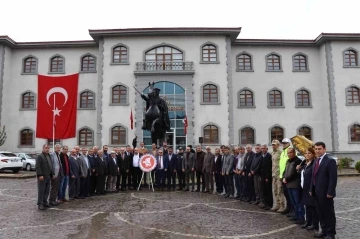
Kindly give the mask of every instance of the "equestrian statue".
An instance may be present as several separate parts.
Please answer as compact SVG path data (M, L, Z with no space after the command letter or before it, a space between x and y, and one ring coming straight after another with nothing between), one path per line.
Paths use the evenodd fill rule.
M147 130L151 132L152 143L154 143L157 145L161 144L164 140L166 131L170 131L170 122L168 112L168 107L164 99L159 96L160 92L160 89L156 88L154 82L151 84L149 81L149 90L147 96L141 93L135 88L138 93L140 94L142 99L146 101L146 110L142 128L143 130Z

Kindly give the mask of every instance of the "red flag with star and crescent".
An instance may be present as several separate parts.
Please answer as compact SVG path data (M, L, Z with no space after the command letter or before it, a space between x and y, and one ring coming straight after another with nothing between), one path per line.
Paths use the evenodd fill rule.
M71 75L63 76L52 76L38 75L38 92L37 115L36 137L38 138L53 139L53 132L56 139L76 138L77 99L78 89L78 81L79 73Z

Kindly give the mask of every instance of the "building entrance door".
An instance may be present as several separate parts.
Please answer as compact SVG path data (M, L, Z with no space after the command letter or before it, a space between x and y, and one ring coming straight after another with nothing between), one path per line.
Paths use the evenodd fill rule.
M165 139L165 140L167 143L168 148L170 146L174 148L176 148L175 136L174 129L170 129L174 132L166 132Z

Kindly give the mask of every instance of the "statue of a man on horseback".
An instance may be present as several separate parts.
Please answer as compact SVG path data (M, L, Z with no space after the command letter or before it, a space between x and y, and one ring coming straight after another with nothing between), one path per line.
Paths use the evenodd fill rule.
M144 119L142 129L150 131L151 133L153 143L157 143L157 139L164 139L166 131L170 131L170 122L168 114L168 107L164 99L159 96L160 92L160 89L154 87L154 82L151 84L149 81L149 90L147 96L141 94L142 99L146 101L146 111Z

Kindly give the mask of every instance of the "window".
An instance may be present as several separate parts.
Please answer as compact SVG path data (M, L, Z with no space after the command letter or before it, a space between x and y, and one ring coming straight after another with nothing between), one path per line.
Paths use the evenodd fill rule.
M145 57L145 61L148 62L148 61L153 62L153 61L158 62L177 61L183 61L183 53L179 50L175 48L168 46L161 46L152 49L146 52Z
M253 94L251 90L245 89L241 91L240 90L239 97L239 107L242 108L249 107L253 107L254 105Z
M94 93L90 91L85 91L80 94L80 108L84 109L89 108L94 109L95 107L94 97Z
M269 141L275 140L275 139L280 141L281 142L283 140L284 136L284 132L283 128L282 128L279 126L275 126L271 128L271 133L270 131L271 136L271 140Z
M124 127L120 126L116 126L111 128L111 145L125 145L126 143L126 129Z
M202 46L202 62L216 62L218 61L217 54L217 47L215 45L211 44L207 44Z
M203 86L203 99L202 103L217 103L218 101L218 89L216 85L212 84L207 84Z
M293 70L296 71L308 71L308 67L307 58L304 54L297 54L293 56Z
M350 142L354 142L359 143L360 141L360 125L358 124L353 124L350 128Z
M78 144L84 146L93 146L93 131L90 129L86 127L85 127L81 129L80 128L79 133Z
M241 71L252 71L252 60L250 55L248 54L240 54L237 59L238 61L238 70Z
M303 126L298 129L298 134L301 135L305 136L307 139L312 140L312 129L310 127L306 126Z
M272 90L268 93L269 103L269 107L281 107L283 106L282 97L282 92L278 90Z
M117 46L113 48L112 53L112 63L119 64L123 63L127 63L129 62L128 49L128 48L122 45L121 46Z
M32 130L30 129L24 129L20 131L20 146L32 146L33 144L33 136L34 134Z
M347 49L349 50L345 50L343 54L344 60L344 66L350 67L353 66L358 66L358 55L356 50L352 49Z
M244 144L242 145L249 144L255 144L255 136L254 129L253 129L250 127L244 127L246 128L242 128L240 132L240 144Z
M112 91L111 95L112 95L111 99L111 103L114 104L127 104L127 87L126 87L122 85L117 85L113 87L112 86Z
M299 107L307 107L311 106L310 95L309 91L304 89L301 89L297 91L296 96L296 106Z
M281 71L281 63L280 56L276 54L271 54L266 57L267 64L267 68L266 66L267 71Z
M86 55L81 58L81 71L84 72L95 72L96 70L96 60L94 56L90 55Z
M49 139L48 138L47 143L49 146L53 146L53 139ZM61 144L61 140L59 139L55 139L55 146L57 144Z
M356 86L350 86L352 87L348 87L347 90L346 94L347 100L347 104L351 105L352 104L360 104L360 98L359 100L360 92L360 88Z
M214 125L208 125L203 128L204 142L204 143L213 144L218 144L219 142L219 136L218 127Z
M24 59L23 66L23 73L28 74L36 74L37 72L37 59L34 57L28 57Z
M56 56L52 58L51 57L50 66L50 73L63 73L65 72L64 67L64 58L60 56Z
M22 94L21 99L21 108L24 109L35 109L35 94L31 92L26 92Z

